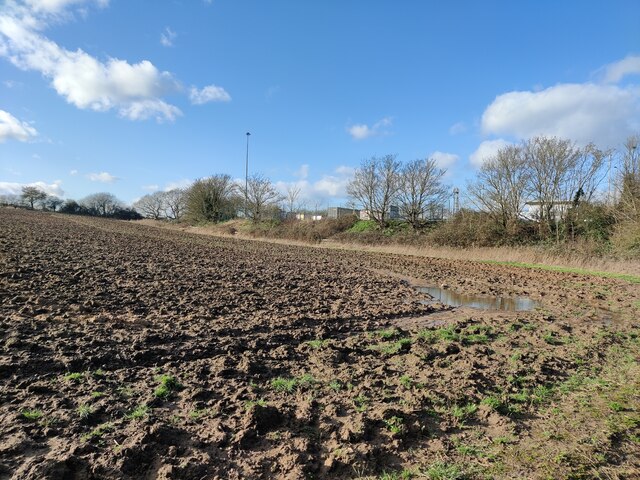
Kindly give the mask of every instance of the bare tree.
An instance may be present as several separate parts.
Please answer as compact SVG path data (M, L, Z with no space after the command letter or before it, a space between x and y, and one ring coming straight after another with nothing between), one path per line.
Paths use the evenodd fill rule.
M39 202L43 202L47 199L47 194L42 190L36 187L32 186L22 186L22 198L29 206L33 210L35 203Z
M521 215L529 193L530 173L523 154L522 147L511 145L502 148L492 157L485 162L480 169L475 180L469 183L467 189L467 194L474 205L494 216L503 229L507 229L510 224L517 221Z
M624 145L620 167L616 184L617 195L619 199L616 214L621 220L640 220L640 135L636 135L628 138Z
M164 192L164 198L166 206L166 216L171 219L176 220L180 220L183 216L185 212L187 204L187 191L184 189L174 189Z
M398 200L401 214L414 229L419 227L426 212L431 205L441 203L444 199L446 192L441 180L446 171L438 168L435 159L418 159L408 163L402 167L399 177Z
M236 188L230 176L226 174L218 174L213 176L196 180L186 193L186 213L191 221L206 221L219 222L233 217L235 213L234 210L233 196Z
M530 170L532 194L539 208L539 228L541 236L545 236L554 230L553 223L557 221L563 210L571 202L565 190L568 174L574 167L580 155L580 151L571 141L554 137L536 137L524 143L523 149L524 158Z
M121 202L113 194L106 192L100 192L88 196L79 202L88 210L90 214L102 216L109 216L116 212L121 206Z
M21 195L11 194L7 194L3 195L0 195L0 205L13 206L15 207L23 204L25 202L24 201Z
M57 210L64 202L62 199L56 196L49 196L45 201L44 203L47 209L51 210L54 212L58 211Z
M246 212L246 216L256 223L263 220L268 209L280 201L282 197L270 180L262 175L258 174L253 174L248 180L246 195L247 201Z
M397 160L395 155L386 155L382 157L376 157L363 161L360 168L355 171L354 178L347 187L347 193L362 205L372 220L376 221L381 228L385 227L388 220L390 209L398 191L401 164Z
M287 187L286 196L287 210L290 214L295 211L299 208L298 200L301 190L300 186L293 184Z
M165 211L167 207L164 192L156 192L145 195L133 204L133 208L145 217L151 219L158 220L165 217Z
M540 233L543 237L553 230L553 224L563 220L570 221L569 216L579 203L590 200L604 177L603 168L608 152L599 150L592 144L580 149L571 141L554 137L536 137L523 144L523 155L530 171L530 181L531 193L539 206L539 217Z

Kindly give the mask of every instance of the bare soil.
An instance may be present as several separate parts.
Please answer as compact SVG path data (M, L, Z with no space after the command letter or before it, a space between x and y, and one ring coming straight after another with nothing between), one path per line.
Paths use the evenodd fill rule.
M638 387L640 287L621 280L452 260L323 249L199 235L117 221L0 208L0 478L23 479L147 478L180 479L419 477L440 478L640 478L640 395ZM440 285L467 294L533 297L544 306L531 312L490 312L428 303L413 285Z

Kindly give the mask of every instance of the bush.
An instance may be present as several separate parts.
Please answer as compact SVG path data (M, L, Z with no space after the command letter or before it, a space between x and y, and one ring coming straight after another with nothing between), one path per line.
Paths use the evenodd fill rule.
M429 243L441 246L462 247L478 247L491 246L501 244L505 236L505 232L503 228L495 222L495 219L486 213L462 210L449 220L440 224L429 232L428 237Z
M255 237L261 237L287 239L312 243L318 243L324 239L331 237L352 227L356 221L356 217L351 216L335 219L325 219L317 221L304 221L292 219L281 222L273 221L250 225L248 231L249 234Z
M634 221L628 221L617 225L611 237L611 242L614 252L624 257L640 256L640 222Z

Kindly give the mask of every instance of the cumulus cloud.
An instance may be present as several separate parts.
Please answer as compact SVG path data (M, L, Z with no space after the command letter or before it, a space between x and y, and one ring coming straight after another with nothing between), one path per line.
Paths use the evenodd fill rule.
M632 75L640 75L640 55L630 55L619 61L609 64L602 69L603 73L603 81L606 83L617 83L622 80L625 76Z
M347 127L347 131L354 140L362 140L376 136L381 136L389 134L387 127L392 126L392 118L386 117L370 126L366 124L355 124Z
M210 85L198 90L196 87L192 87L189 94L191 103L195 105L200 105L211 102L226 102L231 101L231 96L221 87L214 85Z
M495 155L499 149L503 148L511 144L511 143L503 139L498 139L492 140L483 141L478 147L470 156L470 160L471 164L477 168L480 168L487 159Z
M459 159L459 156L455 154L442 152L438 151L434 151L430 156L430 158L434 159L438 167L442 169L447 169L454 165Z
M79 108L103 112L115 109L121 116L135 120L153 117L160 120L173 120L182 113L178 108L165 102L159 97L177 89L179 85L169 72L160 72L148 59L132 64L124 60L110 58L102 62L80 49L74 51L66 50L40 33L51 20L47 13L59 13L69 6L95 2L76 0L33 0L23 5L10 0L9 6L0 16L0 55L5 57L18 68L40 72L44 77L49 79L54 90L67 101ZM108 2L98 1L104 7Z
M187 179L183 179L179 180L167 183L164 188L164 191L167 191L175 189L181 189L190 187L193 183L193 180Z
M160 40L161 45L165 46L166 47L170 47L174 45L174 41L177 37L177 33L173 31L168 27L166 27L164 31L161 33Z
M74 176L78 174L78 170L76 169L72 169L71 171L70 169L69 175Z
M64 191L61 187L62 181L57 180L52 183L47 183L43 181L39 181L30 183L0 182L0 194L5 195L21 195L23 186L37 187L49 195L64 197Z
M25 142L34 137L37 136L37 131L29 124L16 118L8 112L0 109L0 144L7 140L12 139Z
M540 135L548 135L571 139L581 144L594 142L601 146L616 146L640 128L640 87L634 86L626 87L586 83L584 84L562 84L536 92L530 91L516 91L499 95L484 111L481 123L483 133L524 139Z
M299 200L304 203L334 203L347 197L346 189L348 184L354 176L355 169L348 166L339 166L332 173L322 175L317 181L310 181L305 177L293 182L280 181L275 183L277 189L285 195L288 188L294 186L300 189L300 196ZM302 165L300 170L305 170L306 165Z
M99 173L91 173L87 174L87 178L92 181L106 183L112 183L119 179L115 176L107 172L101 172Z

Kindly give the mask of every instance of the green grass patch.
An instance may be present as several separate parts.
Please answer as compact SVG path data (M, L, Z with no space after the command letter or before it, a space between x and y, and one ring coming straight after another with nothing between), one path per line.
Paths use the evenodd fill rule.
M110 423L105 423L98 426L90 432L82 435L81 440L86 442L95 439L99 439L106 433L115 429L113 423L109 422Z
M411 377L407 375L404 375L400 377L399 382L404 388L409 389L414 385L414 381Z
M428 467L424 472L424 476L430 480L465 480L467 477L462 468L457 465L443 462L435 462Z
M390 329L385 329L376 331L371 334L372 336L381 338L382 339L386 340L390 340L399 336L400 332L397 330L393 328L388 328Z
M397 416L393 416L388 419L385 419L384 422L386 429L394 435L400 435L405 432L405 427L403 418Z
M395 472L384 472L379 476L379 480L409 480L417 477L419 475L414 471L406 469L403 470Z
M320 349L324 347L328 344L329 340L325 339L326 340L316 339L305 342L305 344L314 349Z
M20 412L23 418L24 418L30 421L36 421L40 419L43 415L42 411L37 409L33 409L31 410L23 410Z
M151 408L144 404L142 404L137 406L134 410L125 415L125 418L132 420L141 420L149 415Z
M451 409L450 413L458 422L462 422L470 418L477 410L477 405L471 403L464 405L454 405Z
M245 409L248 410L255 406L266 407L268 404L266 400L261 398L254 400L249 400L245 402Z
M359 233L378 230L378 226L376 222L372 220L359 220L347 231L353 233Z
M79 383L83 380L84 376L84 373L78 372L74 372L66 374L62 377L64 381L71 382Z
M81 404L76 410L76 412L81 420L86 420L90 417L93 412L93 408L90 405L86 404Z
M297 380L294 378L290 378L278 377L271 380L271 385L274 390L278 392L290 393L294 392L297 386Z
M490 327L482 325L476 325L468 327L458 332L455 326L451 325L437 329L427 329L423 330L418 333L418 338L430 344L434 344L441 341L449 343L454 342L458 342L467 345L487 343L491 340L492 331Z
M367 397L363 394L359 394L353 401L355 406L356 411L361 413L367 410L368 406L369 398Z
M162 399L167 399L174 393L182 388L182 385L178 382L176 378L170 375L163 374L155 377L155 381L160 383L153 392L155 397Z

